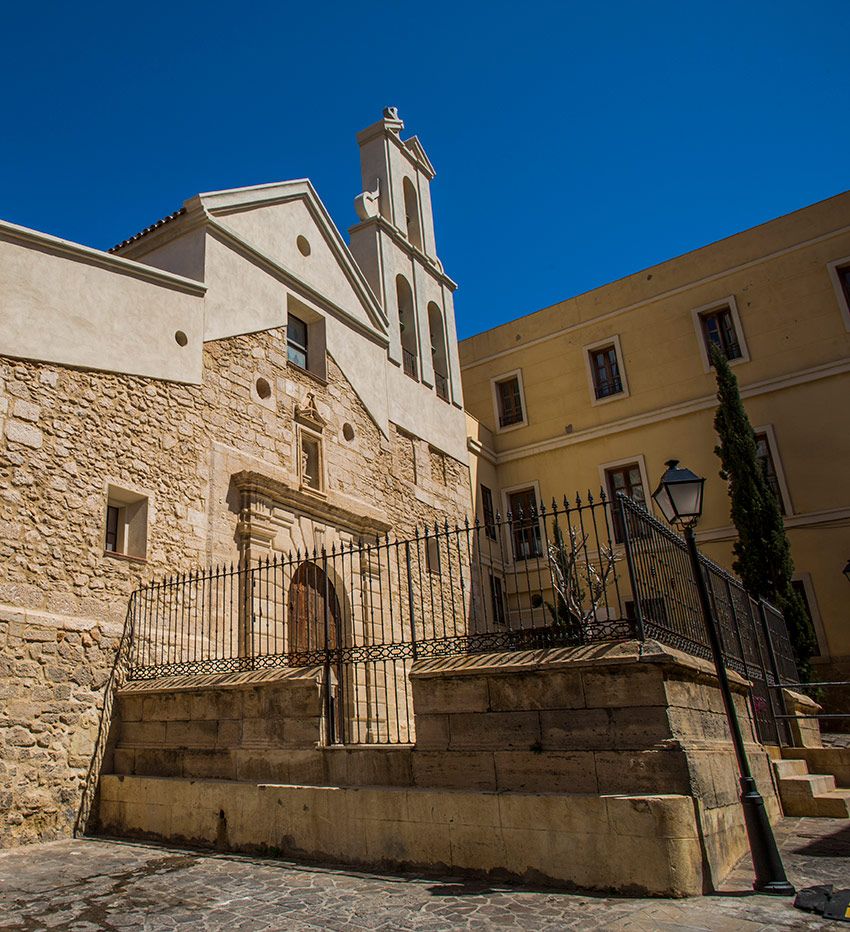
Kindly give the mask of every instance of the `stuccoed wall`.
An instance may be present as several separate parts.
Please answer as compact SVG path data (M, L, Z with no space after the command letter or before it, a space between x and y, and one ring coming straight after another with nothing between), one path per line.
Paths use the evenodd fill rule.
M438 517L463 520L469 505L468 467L440 453L445 468L435 473L413 465L428 461L429 445L391 428L389 438L379 431L330 357L326 385L287 366L283 332L276 330L207 343L202 384L197 386L0 359L0 618L4 627L0 686L10 701L0 703L0 766L15 766L8 786L10 806L0 807L0 845L47 839L69 833L92 752L99 705L130 594L141 582L220 560L235 560L239 502L229 478L240 469L268 472L297 486L293 409L312 391L323 418L328 489L372 510L379 509L400 536L412 531L415 524ZM103 554L107 483L150 495L147 559L144 563ZM272 384L272 398L263 403L252 387L260 375ZM51 766L44 767L39 741L48 741ZM353 425L356 437L349 443L342 436L343 423ZM30 805L32 787L38 787L39 806ZM30 641L26 632L36 628L42 633Z
M461 342L465 407L491 431L501 489L538 481L542 500L600 487L604 465L644 460L647 499L672 455L706 479L704 514L697 534L702 551L725 566L731 566L734 535L725 483L719 478L713 424L716 389L714 375L703 364L693 310L734 296L750 358L733 365L753 427L774 429L778 466L783 472L791 498L786 523L797 574L812 586L808 593L823 652L835 661L815 678L824 680L845 679L850 669L850 627L847 623L847 583L840 572L850 552L849 505L845 481L850 452L850 422L846 400L850 387L850 315L830 273L830 264L850 257L850 193L843 194L567 300ZM585 346L616 337L620 340L629 393L595 404L589 381ZM529 424L524 428L500 432L496 427L490 379L521 369ZM832 710L850 710L849 699Z

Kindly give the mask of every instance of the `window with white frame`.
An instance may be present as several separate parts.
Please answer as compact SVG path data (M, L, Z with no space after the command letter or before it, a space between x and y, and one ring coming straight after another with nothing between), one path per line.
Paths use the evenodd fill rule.
M700 319L707 349L712 345L717 349L729 360L740 359L742 355L740 344L732 316L731 309L724 306L701 314Z
M501 577L489 571L490 599L492 620L496 626L504 626L506 622L507 614L505 602L503 581Z
M611 344L589 352L592 371L594 388L597 399L605 398L622 392L622 383L615 346Z
M769 435L763 431L755 433L757 461L767 484L775 496L783 514L787 514L786 505L782 491Z
M625 528L623 527L620 509L617 505L617 494L621 493L646 509L647 502L646 492L640 463L636 461L618 464L604 469L605 482L612 505L611 513L615 543L622 543L625 539Z
M492 493L491 489L482 483L480 486L484 528L486 536L492 540L496 540L496 517Z
M543 556L540 522L538 515L535 487L510 491L507 495L509 522L515 560L528 560Z
M775 495L783 515L789 516L794 513L790 492L784 472L775 431L772 423L762 426L755 426L754 431L756 443L756 452L760 468L767 483Z
M148 520L148 496L109 484L107 488L104 535L104 553L142 560L146 559Z
M624 397L629 394L619 336L615 336L584 346L584 350L593 405Z
M850 256L829 263L828 267L835 291L837 300L846 329L850 332Z
M731 363L750 361L735 297L731 295L725 298L693 310L694 325L697 331L701 356L706 373L711 370L711 349L716 348Z
M524 426L527 422L521 374L518 370L491 380L498 427L501 430Z
M850 264L836 268L836 273L846 303L850 306Z
M792 587L801 599L804 609L815 633L815 641L816 645L815 656L823 656L827 651L826 641L818 609L814 591L809 574L803 574L791 582Z

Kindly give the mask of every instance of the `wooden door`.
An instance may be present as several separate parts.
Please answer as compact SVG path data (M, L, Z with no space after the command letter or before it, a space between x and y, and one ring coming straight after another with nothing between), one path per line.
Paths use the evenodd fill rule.
M293 575L288 598L289 652L304 652L331 649L337 647L337 632L341 623L339 602L333 585L320 567L315 563L307 561L299 566ZM326 602L328 636L326 641Z

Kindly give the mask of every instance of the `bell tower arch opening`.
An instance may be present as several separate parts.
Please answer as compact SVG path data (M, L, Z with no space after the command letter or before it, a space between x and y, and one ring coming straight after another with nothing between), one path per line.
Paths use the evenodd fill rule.
M419 379L418 343L416 327L416 318L413 292L406 278L399 274L396 278L396 290L399 320L399 326L402 350L402 360L404 371L408 376L414 379Z
M419 201L415 188L409 177L405 176L403 180L403 193L405 222L407 238L412 245L421 250L423 247Z

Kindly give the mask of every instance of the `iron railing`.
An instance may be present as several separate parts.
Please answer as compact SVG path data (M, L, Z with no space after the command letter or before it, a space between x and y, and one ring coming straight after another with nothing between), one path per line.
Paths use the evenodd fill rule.
M145 679L214 672L232 672L281 666L324 668L337 741L362 743L410 740L412 725L407 675L414 658L508 650L633 637L620 556L612 540L611 504L604 495L506 515L485 524L433 525L406 539L385 538L351 541L322 550L274 555L251 565L233 564L175 575L139 588L132 597L133 635L130 678Z
M685 541L632 500L621 495L618 499L633 593L634 616L639 638L652 638L693 655L709 659L711 652L692 568ZM782 682L800 682L784 618L778 609L763 599L754 599L739 580L701 553L699 559L706 580L714 615L717 620L726 664L751 682L752 709L760 738L768 743L779 743L787 738L781 718L775 687Z
M623 495L613 504L604 493L501 516L497 514L485 523L434 524L404 539L341 540L324 549L273 555L250 565L239 563L179 574L145 585L131 596L130 679L144 679L281 667L307 668L320 672L324 683L328 742L397 744L414 740L409 673L417 658L537 648L648 637L706 658L710 653L684 541ZM738 580L702 557L729 665L754 682L753 710L765 741L776 721L770 685L797 678L783 617L770 605L750 599Z
M403 347L402 349L403 369L406 375L414 379L418 379L418 360L416 354Z

